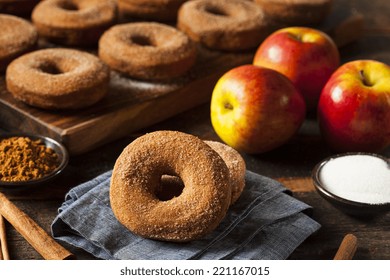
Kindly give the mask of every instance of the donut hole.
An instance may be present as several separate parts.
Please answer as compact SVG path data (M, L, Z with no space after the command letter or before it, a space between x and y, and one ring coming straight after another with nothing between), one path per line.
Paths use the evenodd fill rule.
M229 13L224 9L222 7L210 5L206 5L208 6L205 6L205 11L210 14L217 16L229 16Z
M52 61L46 61L41 63L40 63L37 68L40 71L46 74L54 75L58 75L63 74L70 71L71 70L69 66L70 65L63 65L59 63Z
M155 47L156 45L156 43L150 37L138 34L133 34L135 35L131 35L130 39L131 43L141 46L150 46Z
M64 1L59 3L58 2L59 7L64 10L69 11L78 11L80 9L78 5L72 1Z
M163 175L160 180L160 184L158 188L156 189L155 194L157 198L161 201L168 201L176 197L180 196L184 188L184 184L180 177L168 175Z
M64 73L56 64L52 63L46 63L39 66L39 70L42 72L53 75L56 75Z

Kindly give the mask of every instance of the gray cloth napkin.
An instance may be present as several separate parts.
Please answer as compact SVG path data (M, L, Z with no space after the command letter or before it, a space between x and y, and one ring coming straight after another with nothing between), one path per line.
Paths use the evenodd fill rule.
M306 210L310 210L310 206L299 201L291 196L286 188L276 181L249 171L246 174L246 186L241 196L235 204L231 206L226 216L216 230L201 239L185 243L176 243L159 241L142 238L132 233L118 222L110 208L109 195L109 190L111 170L93 179L70 190L63 204L59 209L59 213L52 224L52 233L53 237L85 250L98 258L105 259L119 259L150 260L163 259L167 260L184 259L268 259L285 259L309 236L319 229L320 225L305 214Z

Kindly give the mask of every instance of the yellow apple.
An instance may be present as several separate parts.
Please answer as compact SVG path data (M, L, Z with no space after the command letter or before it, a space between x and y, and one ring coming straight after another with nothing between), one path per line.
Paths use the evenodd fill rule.
M276 148L287 142L298 130L305 118L306 110L304 99L292 83L283 75L276 71L262 67L251 65L244 65L235 68L229 71L222 76L216 84L212 94L210 109L212 125L217 134L225 143L239 151L254 154L266 152Z

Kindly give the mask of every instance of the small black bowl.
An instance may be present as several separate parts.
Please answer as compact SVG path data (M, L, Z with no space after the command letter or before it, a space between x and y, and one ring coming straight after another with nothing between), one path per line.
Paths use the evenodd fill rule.
M0 189L8 191L17 191L40 186L52 180L61 174L67 165L69 160L69 155L65 146L53 139L49 137L38 135L18 133L5 133L0 135L0 140L6 139L12 137L27 137L33 140L41 140L44 145L49 148L53 149L59 158L59 164L57 168L42 178L25 181L17 181L13 182L3 181L0 180Z
M390 210L390 203L378 204L373 204L354 201L338 196L334 194L324 187L320 179L320 174L321 170L330 160L341 157L353 155L367 155L379 158L383 160L389 164L389 160L381 155L370 153L345 153L331 156L318 163L314 168L312 172L312 178L315 188L322 197L324 198L337 208L346 213L350 215L357 216L372 216L385 213Z

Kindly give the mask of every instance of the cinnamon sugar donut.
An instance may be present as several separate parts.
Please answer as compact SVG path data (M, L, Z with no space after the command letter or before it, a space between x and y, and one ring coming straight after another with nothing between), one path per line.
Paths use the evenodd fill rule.
M116 217L123 225L136 234L147 238L179 242L187 241L199 238L210 232L217 227L225 215L229 206L231 192L229 184L229 172L224 162L219 155L200 139L194 136L179 132L171 131L157 131L138 138L126 147L116 161L112 174L110 190L110 201L113 212ZM180 177L184 183L185 187L179 196L166 201L159 200L155 195L155 191L163 174L174 175Z
M234 204L240 196L245 186L245 181L246 165L244 160L238 152L229 146L220 142L214 141L203 141L208 145L215 151L219 154L219 156L223 159L229 170L229 184L231 187L231 200L230 205ZM161 200L166 200L171 199L180 195L184 186L182 181L179 177L173 176L165 175L161 177L161 181L158 188L156 190L156 196Z
M3 72L11 61L17 57L29 51L33 50L36 45L38 38L38 34L34 26L27 21L18 17L9 15L0 14L0 72Z
M32 16L32 20L38 31L41 36L52 42L72 46L83 46L96 44L102 33L112 25L117 20L117 4L112 0L46 0L40 2L33 11Z
M262 9L256 3L245 0L192 0L184 3L179 10L178 15L178 27L193 39L211 49L232 51L249 49L257 47L260 43L270 32L269 28Z
M164 24L142 22L144 23L130 23L118 25L111 28L103 34L99 42L99 57L113 69L117 71L138 79L151 80L167 79L177 77L187 72L194 64L196 57L196 46L184 33L174 28Z
M317 24L323 21L330 12L333 0L255 0L264 10L267 15L273 20L280 23L284 23L286 25L298 25Z
M47 109L76 109L86 107L95 103L104 97L107 93L109 80L109 68L95 56L86 52L76 50L60 48L40 50L24 55L14 60L8 67L6 73L6 82L7 90L16 98L32 106Z
M118 0L118 6L120 14L124 17L128 17L138 19L152 20L159 21L175 21L177 17L177 13L179 8L186 0Z
M244 160L241 156L236 150L225 144L215 141L204 141L208 145L221 156L228 168L229 169L230 183L232 193L231 196L231 204L234 204L240 196L245 186L245 181L246 165Z
M41 1L39 0L0 0L0 13L10 14L23 17L29 17L32 11L36 4L37 4Z

